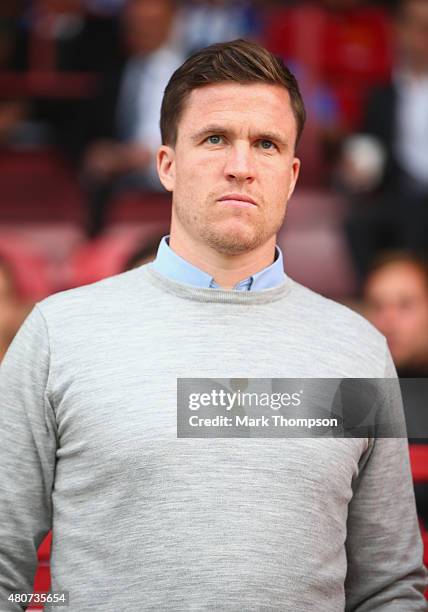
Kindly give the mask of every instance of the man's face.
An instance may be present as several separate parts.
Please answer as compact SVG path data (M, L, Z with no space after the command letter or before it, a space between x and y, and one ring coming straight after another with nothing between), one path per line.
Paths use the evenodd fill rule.
M195 89L191 93L178 126L176 147L161 147L158 158L159 173L164 186L173 193L173 206L171 238L190 241L226 254L237 254L247 252L266 244L275 243L275 236L283 222L287 202L293 191L301 162L293 156L297 129L288 92L278 85L256 84L220 83Z
M412 264L404 263L392 263L372 274L368 281L366 288L366 296L368 307L368 317L375 326L386 336L394 361L398 367L416 366L421 363L428 363L428 288L421 272Z
M123 18L124 35L129 52L134 55L149 53L164 45L167 41L170 33L174 14L173 4L171 0L129 0L124 11Z

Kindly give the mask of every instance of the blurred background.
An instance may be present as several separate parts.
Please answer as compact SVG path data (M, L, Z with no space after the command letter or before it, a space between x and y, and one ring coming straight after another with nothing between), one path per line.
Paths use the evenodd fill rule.
M256 40L281 57L299 79L309 118L298 152L303 161L301 177L279 237L288 274L308 287L357 309L385 334L400 376L428 377L428 54L428 0L300 0L3 0L0 4L0 359L33 303L54 292L99 280L153 259L160 238L169 229L170 199L158 181L153 160L160 141L158 122L162 93L170 76L189 54L213 42L244 38ZM427 527L428 507L428 456L416 439L411 450L419 515ZM40 557L48 573L48 548Z

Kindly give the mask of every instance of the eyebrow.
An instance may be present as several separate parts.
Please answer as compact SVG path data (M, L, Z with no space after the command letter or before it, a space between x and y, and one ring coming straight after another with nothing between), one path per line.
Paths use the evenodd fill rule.
M191 140L194 142L198 142L210 134L229 135L234 131L219 124L209 124L202 129L191 136ZM271 131L264 131L254 135L259 141L264 139L271 140L285 147L287 146L287 142L282 136L275 132Z

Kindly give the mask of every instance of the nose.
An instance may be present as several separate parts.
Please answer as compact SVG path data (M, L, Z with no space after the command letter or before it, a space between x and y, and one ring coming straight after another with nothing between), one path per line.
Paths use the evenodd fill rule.
M224 171L225 175L228 180L233 180L241 182L251 182L254 178L254 171L255 173L253 155L250 146L246 143L241 142L239 143L234 143L234 145L230 147L225 164Z

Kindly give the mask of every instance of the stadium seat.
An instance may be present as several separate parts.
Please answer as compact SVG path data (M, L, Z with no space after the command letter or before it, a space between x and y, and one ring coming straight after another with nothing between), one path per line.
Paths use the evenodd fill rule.
M171 195L164 193L141 193L133 191L127 191L117 196L111 203L107 217L107 226L137 222L169 222L171 214Z
M71 254L85 239L84 231L77 224L68 222L24 223L4 223L0 224L0 253L2 243L12 244L14 254L18 252L20 257L30 249L32 254L36 252L38 258L42 257L45 262L46 271L49 281L49 292L60 290L66 287L64 276L64 262L68 261ZM37 279L31 278L31 284ZM42 297L47 292L43 291Z
M49 565L52 534L50 531L40 545L38 551L38 565L35 577L33 589L33 593L44 593L49 592L50 586L50 572ZM29 611L32 610L38 610L43 609L43 605L34 603L26 609Z
M341 199L332 193L312 190L297 190L289 204L284 225L278 236L278 243L283 251L285 270L295 280L324 295L335 298L352 295L356 283L355 274L342 228L342 222L345 206Z
M340 111L341 122L349 129L357 128L361 115L361 105L369 88L387 81L390 77L392 52L390 19L385 9L364 3L348 10L329 11L313 2L303 2L291 7L275 6L267 10L262 40L270 50L284 58L296 72L300 82L302 69L310 75L310 79L330 88L336 93Z
M50 294L54 288L51 268L48 260L37 246L33 245L25 238L12 233L5 234L0 234L0 258L3 257L10 266L16 282L18 291L20 295L24 300L32 302L42 299Z
M30 150L0 149L0 191L1 195L0 222L61 221L72 221L79 224L83 222L84 218L83 195L78 185L73 171L59 152L50 149Z
M409 447L409 451L412 471L413 479L416 482L424 482L428 483L428 445L424 444L411 444Z
M424 483L428 483L428 445L424 444L409 444L409 451L413 480L415 484ZM428 568L428 533L424 526L422 520L420 520L420 526L423 544L424 546L424 563ZM428 588L425 594L428 601Z
M164 222L155 221L126 228L119 225L111 229L110 233L79 246L71 256L65 275L68 279L68 287L75 287L91 283L124 271L125 264L129 257L144 244L167 233L168 225Z

